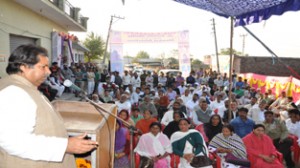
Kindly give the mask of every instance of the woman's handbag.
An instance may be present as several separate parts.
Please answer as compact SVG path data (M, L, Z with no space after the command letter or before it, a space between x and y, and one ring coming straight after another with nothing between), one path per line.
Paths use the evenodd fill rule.
M224 157L226 162L236 165L242 166L245 167L250 167L251 164L249 163L251 162L246 159L239 158L235 156L231 153L226 153L228 154Z
M141 156L140 157L140 161L139 168L153 168L154 167L154 163L153 159L147 157Z
M190 164L193 167L197 167L195 168L201 167L210 166L214 163L213 162L207 155L206 150L203 144L199 144L197 145L202 145L202 149L204 150L202 150L204 155L196 156L193 158ZM194 150L195 152L195 148L194 146Z
M197 167L195 168L200 167L210 166L212 165L212 161L205 155L201 156L203 155L199 156L197 156L193 158L191 163L189 164L193 167Z

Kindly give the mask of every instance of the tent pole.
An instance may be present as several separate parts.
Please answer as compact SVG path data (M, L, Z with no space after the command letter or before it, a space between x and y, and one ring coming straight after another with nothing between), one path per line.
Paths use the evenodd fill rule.
M231 116L231 112L232 108L231 110L232 93L233 81L232 74L233 58L233 42L234 26L234 17L230 17L231 21L230 24L231 22L230 28L231 26L230 33L230 53L229 70L229 94L228 105L229 103L228 109L229 113L228 114L228 122L230 122L230 121L233 116Z

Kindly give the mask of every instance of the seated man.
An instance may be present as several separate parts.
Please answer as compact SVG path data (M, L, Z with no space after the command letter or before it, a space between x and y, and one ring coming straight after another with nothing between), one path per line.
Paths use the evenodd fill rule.
M230 119L233 119L239 116L238 112L237 103L236 101L232 101L230 106L231 110L230 108L231 112ZM229 109L228 109L224 111L224 114L222 119L224 123L228 123L229 121Z
M144 98L144 101L140 103L138 109L139 107L140 112L143 114L145 110L150 110L152 113L152 117L157 117L158 114L155 106L153 102L151 101L150 96L146 95Z
M244 108L240 108L239 110L238 108L238 114L239 116L232 120L231 119L230 125L232 125L234 129L236 134L242 138L246 136L247 134L251 133L255 124L253 120L247 117L248 109Z
M289 133L295 135L296 135L297 128L298 130L300 127L300 121L299 123L300 118L300 114L299 110L295 109L291 109L293 110L289 110L288 112L289 118L284 122L286 122L286 126L288 130Z
M263 124L265 127L265 132L273 141L273 143L277 150L283 154L287 167L294 167L295 165L293 161L292 160L291 151L290 147L292 146L292 140L288 138L288 134L289 134L286 126L284 122L279 120L275 118L273 112L271 111L266 111L265 114L265 120L263 123Z
M211 114L212 116L212 111L208 105L206 99L203 97L202 96L199 100L199 106L194 108L194 113L193 111L192 116L193 124L196 126L206 123L208 123L210 119Z
M281 108L288 104L288 100L286 96L286 92L284 91L283 91L281 92L281 96L276 99L269 107L269 110L273 111L276 115L280 115L280 111L283 109Z
M288 111L293 109L297 109L297 107L293 101L293 97L288 97L287 99L288 103L286 105L282 105L280 106L280 110L279 112L281 120L285 120L284 121L288 119L289 115L288 117Z
M167 111L164 115L161 121L161 124L165 126L167 126L172 120L173 122L174 117L173 119L173 113L176 112L181 112L180 110L181 106L180 102L175 101L171 110Z
M264 114L265 110L266 111L265 107L266 109L267 104L265 100L261 100L263 101L260 101L259 105L254 107L249 110L248 117L249 117L257 124L262 124L265 119Z

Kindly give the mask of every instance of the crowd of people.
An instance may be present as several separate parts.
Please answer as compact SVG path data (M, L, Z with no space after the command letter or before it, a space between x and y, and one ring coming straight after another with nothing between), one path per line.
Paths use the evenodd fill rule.
M145 72L140 75L131 71L126 71L121 75L117 72L110 72L106 70L100 72L97 67L91 64L73 64L69 67L65 65L60 69L56 62L50 68L52 73L48 82L43 84L55 83L56 87L50 87L57 91L55 96L60 96L61 92L59 87L63 88L63 80L69 79L83 89L92 100L98 103L113 103L117 105L119 117L137 128L134 146L136 146L135 151L142 157L141 162L151 157L154 167L169 167L170 163L169 154L173 153L180 156L180 167L188 167L194 156L205 155L211 152L217 153L222 159L222 167L240 167L231 163L227 163L225 158L229 152L237 158L249 160L254 167L272 166L283 167L282 163L278 161L276 151L282 153L287 167L292 168L295 164L292 159L290 147L293 143L289 135L300 136L299 122L300 118L300 113L292 98L287 96L284 90L278 98L270 89L261 94L260 88L251 88L247 81L233 72L231 101L229 105L229 80L227 74L221 75L210 70L192 71L186 79L179 72L176 77L171 74ZM128 126L118 122L117 136L121 136L120 132L127 132L121 139L127 139L126 143L116 141L116 150L115 165L123 167L129 167L128 148ZM198 147L194 150L196 144L203 144L204 148ZM70 89L66 92L73 92L77 95L76 91Z
M233 73L233 83L232 94L228 94L229 88L228 78L226 74L222 76L216 72L200 70L196 72L192 71L187 78L183 78L180 73L175 77L171 74L144 73L140 75L126 71L121 76L118 72L98 71L97 67L91 64L71 64L70 67L64 64L62 68L55 61L49 68L47 52L44 48L31 45L24 45L19 47L10 55L8 65L6 69L8 76L0 80L1 119L0 136L0 162L6 167L66 167L75 167L75 159L73 154L80 154L97 149L98 142L86 139L86 133L75 137L69 137L63 125L60 114L56 112L47 99L40 92L44 93L50 101L60 96L65 92L79 96L78 90L63 87L64 80L69 79L79 86L96 103L111 103L116 104L119 118L116 123L114 162L115 167L122 168L130 168L130 148L129 127L135 126L134 137L132 143L137 160L140 167L146 167L165 168L177 165L182 168L189 167L211 167L208 157L210 153L220 158L222 167L271 167L280 168L285 166L289 168L295 167L295 162L298 158L292 159L291 145L299 142L298 138L300 134L300 113L292 97L287 97L285 90L277 97L269 90L262 94L259 89L250 88L246 80ZM10 102L18 102L18 106L12 106ZM21 139L15 138L15 134L23 138Z

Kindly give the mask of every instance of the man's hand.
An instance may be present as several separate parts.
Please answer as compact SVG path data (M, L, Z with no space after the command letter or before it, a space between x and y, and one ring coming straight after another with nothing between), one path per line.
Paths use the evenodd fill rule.
M90 140L83 139L87 136L87 133L85 133L79 136L71 137L68 139L68 143L66 151L68 153L76 154L80 154L88 152L98 147L98 142Z

